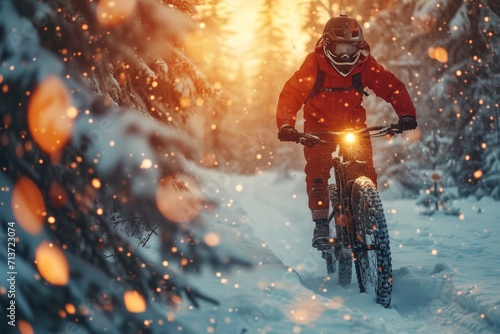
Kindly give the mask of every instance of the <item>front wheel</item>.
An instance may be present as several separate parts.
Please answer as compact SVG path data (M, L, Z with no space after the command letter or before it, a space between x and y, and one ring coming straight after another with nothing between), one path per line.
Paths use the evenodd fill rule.
M382 305L386 308L390 306L392 290L392 269L390 248L388 231L385 217L381 201L379 195L373 182L365 176L357 178L353 185L351 196L351 201L353 213L354 233L354 247L353 252L355 256L355 265L360 291L370 293L376 296L376 302Z

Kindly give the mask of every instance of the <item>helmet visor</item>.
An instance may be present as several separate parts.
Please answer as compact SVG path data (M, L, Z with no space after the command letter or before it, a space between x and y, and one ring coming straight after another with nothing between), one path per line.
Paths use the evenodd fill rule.
M323 46L323 50L325 55L328 59L333 67L343 76L345 77L353 70L357 63L360 57L361 53L361 48L358 47L359 44L353 43L332 43L328 45L326 42Z
M333 62L337 64L348 64L353 65L359 58L360 52L360 48L354 43L331 43L330 45L326 45L324 49L325 55Z
M351 43L333 43L331 48L330 49L333 55L337 57L340 57L346 55L350 57L352 57L356 56L357 52L359 51L356 45Z

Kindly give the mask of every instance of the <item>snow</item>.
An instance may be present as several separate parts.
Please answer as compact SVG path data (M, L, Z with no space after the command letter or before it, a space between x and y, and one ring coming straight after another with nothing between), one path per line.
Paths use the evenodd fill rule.
M454 204L461 209L461 216L453 216L436 213L432 216L419 215L415 199L382 198L390 232L394 279L392 308L386 309L375 303L373 295L360 294L354 277L350 286L343 288L337 284L335 275L328 277L324 262L319 253L310 246L313 227L307 207L303 171L294 171L286 175L270 172L255 176L231 175L209 170L209 182L204 194L220 201L220 208L213 212L207 228L218 233L225 242L247 255L255 266L251 271L236 268L228 272L214 272L207 269L201 274L187 277L193 285L219 300L220 306L204 303L198 310L186 304L175 316L182 322L187 323L199 333L473 333L500 333L500 263L499 254L500 236L497 232L500 214L498 203L486 198L477 201L472 198L459 200ZM154 243L149 250L154 252Z

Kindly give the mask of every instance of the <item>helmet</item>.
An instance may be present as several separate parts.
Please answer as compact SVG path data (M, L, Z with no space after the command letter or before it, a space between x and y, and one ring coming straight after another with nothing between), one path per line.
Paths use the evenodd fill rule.
M340 74L345 77L351 72L358 62L364 42L364 37L362 29L360 25L356 19L349 17L342 13L339 17L332 17L325 25L323 33L323 50L325 55L331 64L337 71Z

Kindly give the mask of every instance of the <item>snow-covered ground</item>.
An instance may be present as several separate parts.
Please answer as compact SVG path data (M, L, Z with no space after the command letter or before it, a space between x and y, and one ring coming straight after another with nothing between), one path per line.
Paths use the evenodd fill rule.
M204 303L199 309L186 308L178 314L178 318L185 318L198 333L463 333L500 333L500 232L500 203L485 198L480 201L474 199L460 200L455 204L463 214L457 217L438 213L432 216L418 215L415 200L392 200L382 197L390 232L394 277L394 288L391 308L386 309L374 302L373 296L359 293L355 279L349 287L343 288L337 284L335 276L327 277L324 262L318 252L310 247L313 226L307 208L303 172L297 171L285 176L275 173L265 173L259 176L244 176L210 173L211 181L205 184L204 194L220 201L222 207L212 214L213 219L207 227L219 233L224 240L250 258L256 264L253 270L234 269L230 272L207 272L189 278L194 285L220 301L219 307Z

